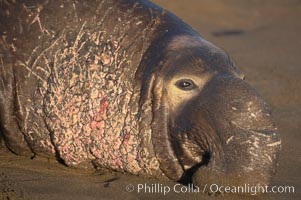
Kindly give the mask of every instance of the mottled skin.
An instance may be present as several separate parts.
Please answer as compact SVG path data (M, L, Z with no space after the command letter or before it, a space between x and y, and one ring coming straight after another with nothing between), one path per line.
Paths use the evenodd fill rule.
M160 178L167 178L177 181L193 181L199 185L212 182L239 184L246 181L255 184L267 184L275 171L280 145L280 141L275 127L271 119L269 108L259 95L243 80L243 76L235 66L227 54L204 39L190 27L172 14L147 1L118 0L64 1L44 1L0 1L0 106L1 144L17 154L31 156L36 154L55 158L69 166L85 166L89 165Z

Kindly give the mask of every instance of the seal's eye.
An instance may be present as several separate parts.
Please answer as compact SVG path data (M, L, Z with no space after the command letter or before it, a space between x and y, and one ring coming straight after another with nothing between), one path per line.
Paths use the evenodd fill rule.
M191 90L195 88L196 88L196 86L192 80L188 79L182 79L178 81L174 84L180 89L183 90Z

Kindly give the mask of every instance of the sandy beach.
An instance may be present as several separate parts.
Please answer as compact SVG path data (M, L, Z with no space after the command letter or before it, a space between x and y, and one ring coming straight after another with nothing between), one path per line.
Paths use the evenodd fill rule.
M274 117L282 139L282 148L277 173L272 182L271 186L294 186L294 193L282 192L251 196L231 195L220 196L213 198L200 192L182 192L173 191L176 183L166 182L114 172L102 171L85 171L77 169L68 168L52 160L37 157L33 159L16 156L8 152L0 152L0 200L41 200L65 200L134 199L261 199L272 199L276 200L287 199L301 199L301 141L301 63L300 59L301 53L301 0L188 0L184 1L178 0L169 1L165 0L152 0L157 4L171 11L181 18L190 25L209 41L228 52L238 66L246 75L246 80L255 87L272 108ZM146 184L146 186L161 188L155 192L137 191L138 184ZM164 194L163 188L172 189Z

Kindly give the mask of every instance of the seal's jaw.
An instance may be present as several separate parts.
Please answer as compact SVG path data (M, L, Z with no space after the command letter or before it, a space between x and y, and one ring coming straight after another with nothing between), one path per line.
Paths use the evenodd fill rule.
M251 186L255 186L259 185L264 186L270 184L272 178L276 171L278 156L280 148L280 141L277 135L277 131L266 131L258 132L241 129L237 129L238 133L243 135L242 137L236 136L231 138L222 145L222 151L218 150L218 157L215 150L208 153L208 158L207 162L194 167L194 172L190 177L194 185L203 186L206 184L216 184L222 186L242 186L246 184Z

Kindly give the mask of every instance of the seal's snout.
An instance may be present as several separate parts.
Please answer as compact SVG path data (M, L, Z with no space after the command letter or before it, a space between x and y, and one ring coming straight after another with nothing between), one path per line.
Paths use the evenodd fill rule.
M272 118L270 108L257 92L244 81L240 79L231 77L215 77L207 85L198 99L199 105L199 121L206 121L212 128L200 129L199 134L199 145L207 151L210 159L205 164L199 165L194 172L192 177L194 184L199 185L210 184L231 185L238 186L246 184L253 185L269 185L272 176L275 172L281 142L280 141L279 134ZM211 141L209 146L203 145L204 141Z

